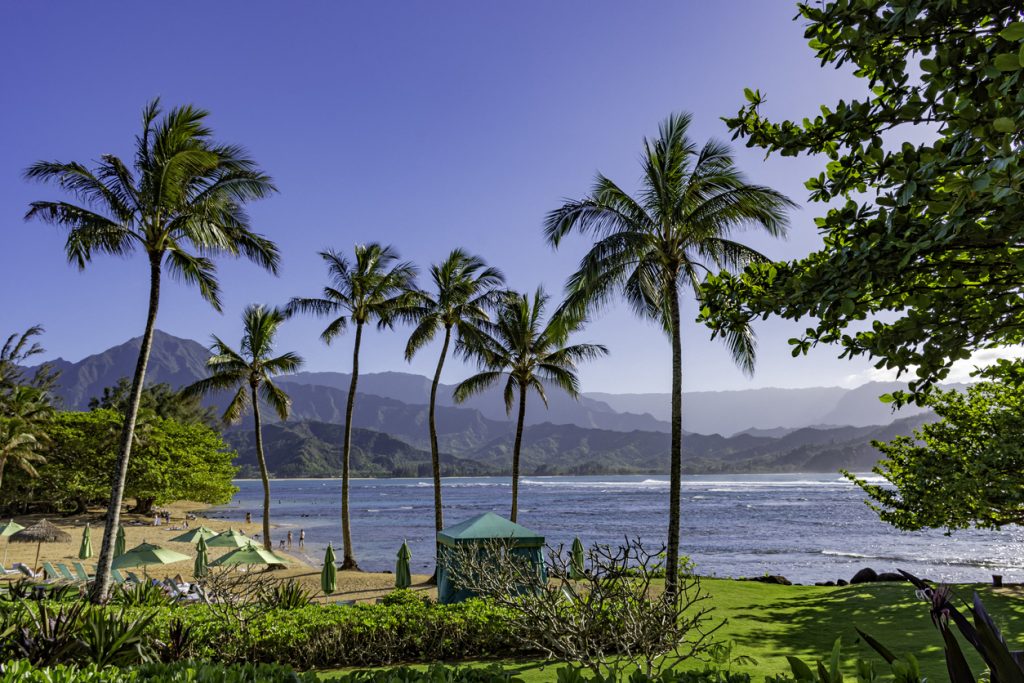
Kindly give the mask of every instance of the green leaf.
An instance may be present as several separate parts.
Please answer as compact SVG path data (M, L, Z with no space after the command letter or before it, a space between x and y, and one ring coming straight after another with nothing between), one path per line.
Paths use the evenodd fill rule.
M890 393L886 393L879 397L880 402L886 404L890 404L895 400L893 395Z
M1018 70L1022 68L1018 55L1014 53L1003 53L996 56L993 61L994 66L1001 71L1009 72Z
M1024 39L1024 22L1013 22L1001 31L1000 31L999 36L1005 40L1012 41L1019 41Z
M1011 133L1015 131L1016 127L1013 119L1006 117L999 117L993 121L993 126L996 131L1003 133Z
M744 88L744 95L747 100L752 103L756 104L760 101L760 97L754 91L749 88Z

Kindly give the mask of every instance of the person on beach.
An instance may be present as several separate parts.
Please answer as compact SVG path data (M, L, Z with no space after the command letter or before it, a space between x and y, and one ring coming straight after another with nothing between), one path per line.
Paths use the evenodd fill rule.
M304 529L300 529L299 536L299 548L303 548L304 547L304 543L305 535Z
M292 547L293 539L293 535L291 530L290 529L287 533L287 546L289 549Z
M247 524L251 524L252 522L252 516L251 512L246 512L245 520Z

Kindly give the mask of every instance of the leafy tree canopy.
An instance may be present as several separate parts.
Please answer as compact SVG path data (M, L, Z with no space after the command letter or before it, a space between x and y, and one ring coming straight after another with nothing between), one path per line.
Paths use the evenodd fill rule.
M237 470L232 464L235 454L223 441L218 433L206 425L195 423L190 424L150 414L137 429L135 452L129 466L125 495L136 498L139 511L146 512L153 506L177 500L187 500L216 504L227 503L236 490L231 481ZM32 480L19 472L12 472L9 485L0 492L0 503L7 504L24 502L59 509L79 509L106 501L110 495L111 479L123 417L119 412L107 409L97 409L89 412L59 412L47 425L48 445L45 464L37 465L38 477Z
M765 98L759 91L746 90L747 103L726 124L749 145L786 156L813 154L827 158L824 171L806 182L812 200L832 207L817 221L825 246L805 258L782 264L752 264L740 277L714 277L705 287L703 319L722 335L757 316L814 319L802 336L791 340L795 356L820 343L840 344L843 357L867 356L880 367L916 373L908 393L895 398L921 400L934 383L947 377L951 363L983 348L1024 342L1024 194L1020 193L1024 177L1024 17L1019 3L978 0L910 0L884 3L874 0L800 4L800 15L809 22L805 34L824 67L851 65L866 84L865 97L822 107L817 117L775 123L761 114Z
M925 400L941 420L925 425L914 433L916 438L901 436L887 443L874 442L886 457L873 469L895 487L872 484L845 473L869 494L872 506L883 520L905 530L944 527L950 530L970 527L993 528L1024 522L1024 362L1003 361L984 372L988 380L970 386L965 393L954 391L934 391Z
M174 390L168 383L146 385L143 391L140 403L140 411L148 412L162 418L173 419L186 424L203 424L213 427L218 421L213 409L202 405L200 396L189 396ZM90 410L103 409L111 409L123 414L126 410L130 399L131 383L129 377L122 377L115 385L104 388L101 396L90 399L89 404Z

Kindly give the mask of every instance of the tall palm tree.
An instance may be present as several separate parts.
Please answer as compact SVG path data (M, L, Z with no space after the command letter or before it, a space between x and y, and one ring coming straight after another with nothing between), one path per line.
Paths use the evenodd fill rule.
M25 219L37 218L67 230L65 252L69 261L83 270L97 253L125 256L141 250L149 262L149 298L146 323L132 380L132 392L125 416L92 598L104 602L110 590L110 570L132 443L158 309L162 271L198 287L201 295L219 311L219 289L212 254L243 255L276 274L279 253L274 243L251 231L244 204L276 192L269 176L263 174L241 147L216 143L204 121L209 113L191 106L176 107L162 117L158 99L143 110L142 131L135 139L135 156L131 166L112 154L102 155L94 170L78 162L40 161L26 169L26 179L55 183L79 202L33 201Z
M237 351L217 337L213 335L212 356L207 362L211 375L192 384L182 392L184 397L196 397L217 391L235 391L234 395L223 415L224 424L236 424L250 407L253 413L256 450L264 494L262 524L264 545L267 550L274 550L270 532L270 486L263 444L260 402L268 404L282 421L288 418L291 401L288 395L273 382L273 376L297 371L303 365L303 359L291 351L274 357L274 339L285 316L278 308L267 308L261 305L250 305L243 312L243 335L240 347Z
M442 531L443 522L440 462L435 413L437 392L443 367L448 353L453 331L457 340L463 338L469 329L489 320L487 309L494 302L497 289L504 284L504 277L498 269L486 266L484 260L455 248L444 261L431 267L430 273L433 284L433 292L420 291L417 304L410 312L417 323L406 345L406 359L411 360L417 352L433 340L439 330L443 330L443 340L431 387L428 411L428 424L431 449L436 532Z
M327 264L330 284L324 287L321 298L292 298L286 309L289 315L299 312L333 318L321 334L321 339L329 344L351 325L355 325L351 379L347 400L343 444L341 515L344 552L341 570L359 570L352 547L349 508L349 477L352 423L359 370L359 357L363 328L367 324L376 322L379 329L390 328L396 318L406 317L417 297L413 291L416 269L410 262L398 262L398 254L392 247L372 243L365 245L356 245L353 263L338 252L327 250L320 254Z
M511 414L518 393L518 411L512 463L512 497L510 518L514 523L517 519L520 458L528 391L534 389L547 407L546 382L559 387L575 398L579 396L579 385L576 369L580 362L596 358L607 353L605 346L594 344L567 345L568 337L583 326L584 318L555 314L545 322L543 316L549 297L539 287L532 297L524 293L507 293L499 304L495 321L467 329L457 344L457 351L465 357L475 359L482 371L458 384L454 391L455 401L461 402L498 384L504 379L503 394L507 413Z
M46 462L42 450L48 442L43 423L51 417L55 410L43 391L34 387L20 385L5 394L0 415L0 487L2 487L4 471L8 464L15 465L32 477L37 475L34 465Z
M713 140L698 148L686 134L692 117L688 114L672 115L660 125L657 139L644 139L642 187L634 199L611 180L599 174L589 197L568 201L546 217L545 232L549 243L557 248L565 236L573 231L594 236L596 241L568 282L566 307L577 315L609 301L619 289L636 314L658 322L671 339L672 359L671 479L666 588L674 592L677 586L680 516L682 434L682 362L679 288L690 287L699 302L701 280L714 269L738 269L752 262L765 260L765 256L733 239L734 232L757 227L776 237L784 236L788 225L786 212L794 203L771 188L748 183L736 167L727 145ZM755 340L749 328L730 332L724 339L738 365L749 374L753 371Z

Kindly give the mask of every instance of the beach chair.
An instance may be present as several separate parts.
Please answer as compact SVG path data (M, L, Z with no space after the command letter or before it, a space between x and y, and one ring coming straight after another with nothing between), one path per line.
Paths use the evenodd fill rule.
M118 569L111 569L111 577L114 583L119 585L123 585L126 580L123 576Z
M132 572L127 572L126 574L127 580L136 584L141 584L145 582Z
M50 562L44 562L42 567L43 571L43 577L47 580L51 581L60 579L61 577L59 573L53 566Z
M42 572L36 572L34 571L23 563L18 562L13 565L18 571L28 578L36 580L43 578Z
M14 568L8 569L2 564L0 564L0 574L4 575L21 574L18 570Z
M73 565L77 574L79 580L86 582L92 581L94 578L94 576L89 574L81 562L73 562Z
M74 582L78 580L71 572L66 565L62 563L58 563L56 567L60 574L63 579Z

